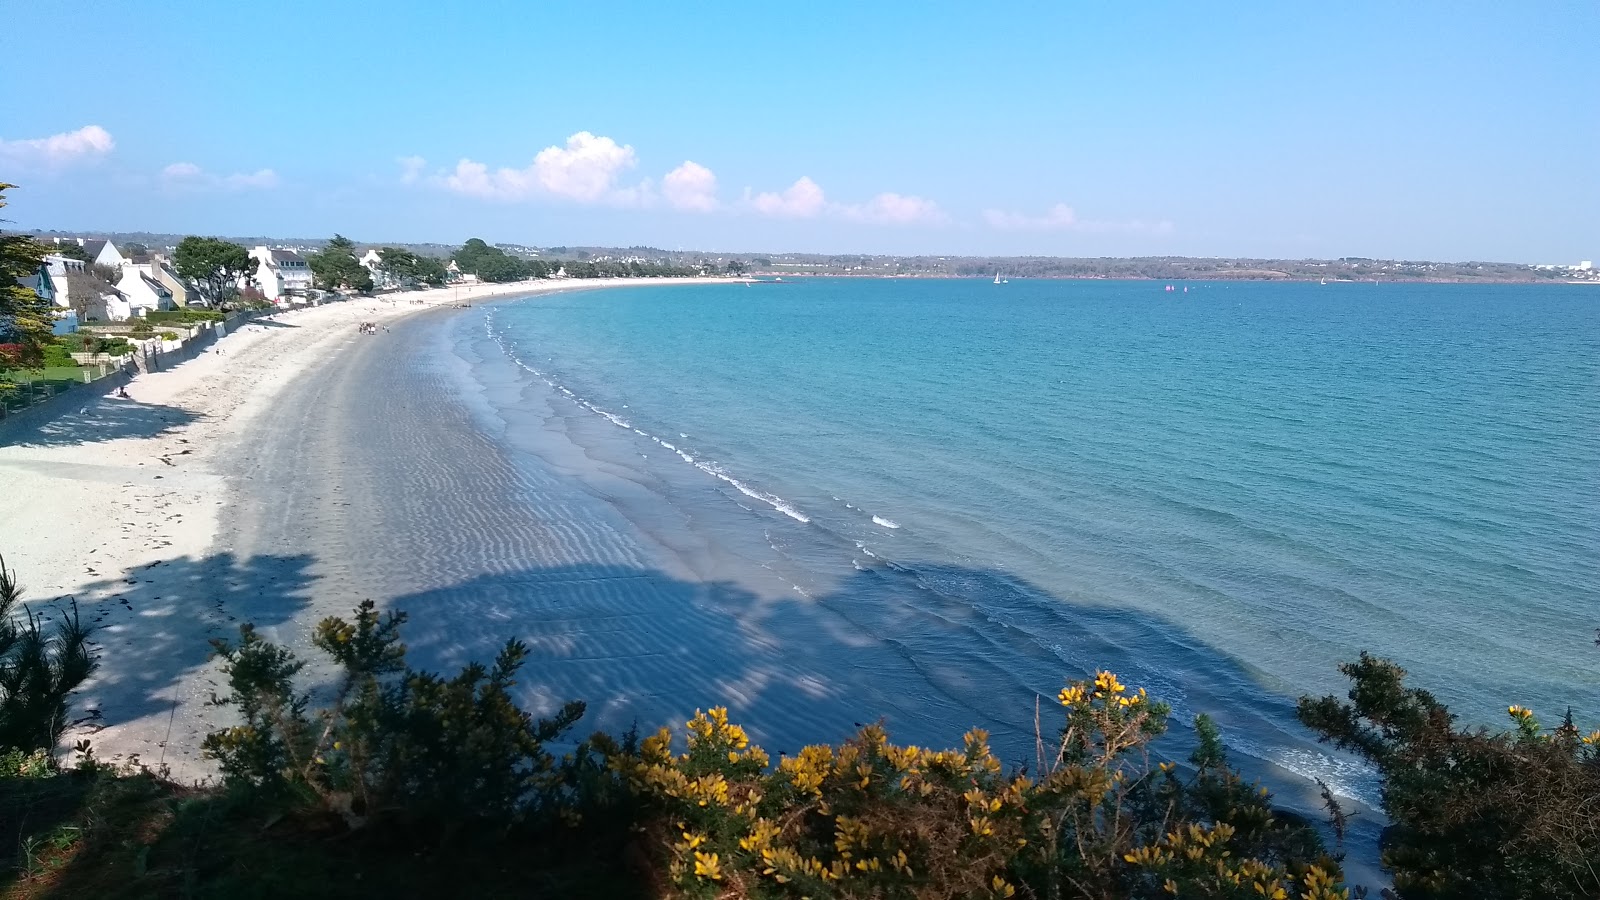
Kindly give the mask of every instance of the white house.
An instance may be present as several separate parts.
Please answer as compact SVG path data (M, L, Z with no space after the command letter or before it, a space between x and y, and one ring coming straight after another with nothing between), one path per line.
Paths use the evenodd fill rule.
M131 315L131 308L118 288L102 281L89 271L89 264L75 258L52 254L45 257L44 263L50 277L55 302L58 307L73 311L81 320L123 321Z
M127 263L122 268L123 275L117 286L129 308L129 316L142 318L149 310L170 310L176 307L172 291L156 278L152 264Z
M34 291L38 297L55 307L53 329L53 334L58 335L70 334L78 330L79 322L77 314L73 309L60 307L51 273L47 264L41 262L32 275L17 278L19 284Z
M73 245L81 248L87 257L90 265L105 265L114 268L119 268L129 260L108 240L76 238L58 238L51 240L58 247Z
M253 279L265 298L273 303L282 304L292 302L292 298L298 298L297 302L302 302L312 289L312 273L306 260L293 251L258 246L249 252L252 257L258 260L258 267Z
M382 268L382 258L378 249L371 248L357 260L372 274L374 287L378 289L390 289L397 286Z

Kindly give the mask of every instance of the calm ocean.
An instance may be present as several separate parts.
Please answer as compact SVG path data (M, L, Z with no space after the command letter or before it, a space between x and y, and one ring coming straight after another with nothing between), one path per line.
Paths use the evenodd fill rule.
M1064 677L1103 665L1173 703L1179 716L1217 711L1235 748L1303 774L1339 774L1292 720L1292 699L1305 692L1343 691L1336 665L1365 649L1397 660L1468 719L1501 723L1506 703L1527 703L1552 721L1571 703L1585 724L1600 725L1600 606L1600 290L1561 286L1194 283L1171 293L1151 282L827 279L747 286L659 287L571 293L503 304L472 314L475 338L555 401L539 427L560 429L622 490L596 489L697 578L755 582L836 613L840 631L895 647L927 684L883 687L891 727L948 728L952 742L966 722L919 721L918 690L985 712L1016 706L1007 721L1031 729L1033 693L1052 694Z

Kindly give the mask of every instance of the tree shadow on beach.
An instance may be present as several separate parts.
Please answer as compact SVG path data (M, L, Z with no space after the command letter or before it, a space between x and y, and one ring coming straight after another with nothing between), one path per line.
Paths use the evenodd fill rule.
M203 730L190 716L176 716L180 702L190 712L214 693L226 693L208 662L211 638L236 638L238 625L250 621L270 637L308 603L312 580L309 556L262 556L240 559L228 552L202 558L180 557L162 560L85 584L70 595L53 599L55 606L68 599L76 601L81 619L92 627L99 668L75 699L74 726L67 741L105 734L121 756L137 753L145 764L174 763L175 757L164 752L171 746L177 759L195 759Z
M623 566L569 565L481 576L456 585L394 598L387 606L409 613L406 637L418 667L448 669L489 657L510 636L526 640L533 651L519 684L528 708L547 713L571 698L589 703L585 727L612 730L680 723L697 709L721 704L771 750L793 751L805 743L839 740L861 724L882 720L900 740L954 746L968 727L988 728L1010 762L1032 764L1036 700L1052 701L1065 681L1107 667L1175 706L1174 725L1180 732L1194 713L1207 710L1241 732L1314 750L1315 741L1281 724L1293 722L1293 702L1264 690L1247 671L1182 631L1144 617L1072 604L1004 573L941 564L865 568L823 596L765 597L727 582L688 583L659 572Z
M36 446L40 447L74 445L128 438L155 437L191 424L200 417L179 407L143 403L115 397L95 397L77 401L70 392L52 401L62 406L62 412L51 419L36 424L0 429L0 445Z

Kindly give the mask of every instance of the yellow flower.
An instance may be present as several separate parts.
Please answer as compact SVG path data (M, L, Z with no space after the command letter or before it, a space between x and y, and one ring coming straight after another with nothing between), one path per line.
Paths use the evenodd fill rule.
M1532 711L1519 705L1513 705L1508 707L1508 712L1513 718L1520 719L1526 718L1532 715Z
M721 880L722 876L720 869L719 856L715 853L707 853L695 852L695 873L697 877L707 878L714 881Z

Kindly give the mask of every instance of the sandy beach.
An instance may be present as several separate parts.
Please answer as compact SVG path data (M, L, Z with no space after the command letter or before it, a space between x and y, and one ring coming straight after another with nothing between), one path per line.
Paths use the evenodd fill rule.
M287 607L273 599L293 596L308 576L290 560L244 568L219 541L225 526L250 512L235 507L238 489L251 478L244 434L271 425L276 403L287 387L319 378L319 368L355 341L381 342L384 334L361 336L358 323L394 324L407 317L494 297L645 284L648 278L585 282L532 282L419 292L284 311L242 327L196 357L169 370L139 376L127 388L128 398L105 397L32 429L0 433L0 476L10 501L0 509L0 556L18 573L34 609L74 599L86 621L94 623L102 668L79 695L68 740L89 737L100 757L169 767L179 780L204 779L211 771L198 754L198 742L219 718L207 702L220 687L207 655L209 639L233 636L242 620L305 629L328 613L347 610L355 601ZM661 283L689 283L693 279L662 279Z

